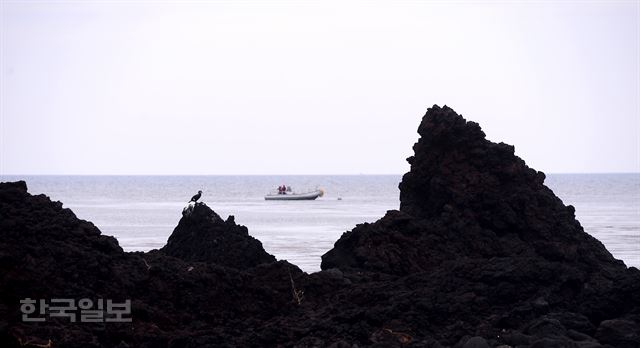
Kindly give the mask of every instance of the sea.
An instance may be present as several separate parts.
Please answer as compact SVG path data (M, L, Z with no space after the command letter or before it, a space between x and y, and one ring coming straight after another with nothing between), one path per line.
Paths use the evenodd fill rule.
M269 176L1 176L0 181L25 180L31 194L45 194L71 208L79 218L93 222L104 234L115 236L125 251L146 251L163 247L179 220L183 207L198 190L204 191L201 200L223 217L234 214L236 223L247 226L251 235L260 240L267 252L297 265L306 272L320 271L321 256L333 247L334 242L345 232L364 222L373 222L382 217L386 211L399 208L399 183L402 175L304 176L273 175ZM545 182L564 202L576 207L576 216L586 231L601 241L615 257L624 261L626 265L640 268L640 173L628 174L548 174ZM287 185L300 192L322 188L326 195L314 201L265 201L263 196L280 185Z

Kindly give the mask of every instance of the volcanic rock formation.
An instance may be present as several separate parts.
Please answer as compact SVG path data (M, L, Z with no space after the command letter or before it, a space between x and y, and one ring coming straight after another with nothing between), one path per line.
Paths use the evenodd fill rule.
M351 273L369 271L404 277L409 289L419 289L415 296L416 302L406 304L413 309L425 301L426 313L438 313L440 332L450 332L452 327L461 327L464 332L504 338L503 330L521 330L542 337L548 333L534 330L538 321L555 320L555 336L565 337L568 329L590 336L607 330L595 328L603 321L618 317L629 317L637 328L638 305L640 301L640 273L636 268L627 269L621 261L614 259L600 242L585 232L575 218L573 206L566 206L543 184L545 175L530 168L515 155L513 146L489 142L477 123L467 121L448 107L432 106L424 117L418 131L421 137L414 147L415 155L407 159L412 166L400 184L401 211L389 211L385 217L373 224L360 225L340 238L333 249L323 256L322 269L337 268ZM632 345L640 344L636 334ZM504 340L506 344L517 345L515 341Z
M217 214L203 203L196 203L193 212L189 215L182 218L168 240L167 244L160 250L164 254L180 258L186 261L193 261L208 262L240 269L246 269L264 263L276 262L275 258L264 250L260 241L250 236L246 227L236 224L232 215L225 221Z
M322 259L322 272L307 274L285 261L277 261L231 217L225 221L201 202L181 219L164 248L147 252L124 253L114 238L103 236L97 228L45 196L28 194L25 182L0 184L0 347L74 347L210 347L227 346L272 347L403 347L640 347L640 272L613 258L601 243L583 231L571 206L566 206L544 184L544 174L527 167L510 145L490 143L477 124L465 120L448 107L430 107L418 130L421 137L410 160L411 168L400 184L401 209L390 211L378 222L362 224L345 233ZM131 323L81 323L53 317L39 323L21 321L20 299L71 298L132 300Z
M39 347L52 342L52 347L137 347L198 347L226 342L230 345L264 345L251 331L242 331L242 327L251 327L292 307L291 281L303 274L297 267L284 261L278 262L263 250L259 242L246 234L246 228L234 224L232 219L223 221L205 205L199 204L188 221L181 220L165 251L124 253L113 237L103 236L93 224L79 219L59 202L53 202L43 195L30 196L24 182L0 183L0 347ZM67 318L49 318L44 322L22 322L19 300L27 298L46 300L68 298L77 300L87 298L95 303L100 299L122 302L127 299L132 300L131 323L88 323L72 322ZM184 259L170 256L174 243L194 252ZM195 235L190 245L184 236L190 233ZM222 264L192 260L217 260ZM234 261L234 267L223 266ZM44 317L35 313L30 317ZM260 264L262 258L269 263ZM193 231L199 225L201 230ZM201 245L201 251L194 246Z

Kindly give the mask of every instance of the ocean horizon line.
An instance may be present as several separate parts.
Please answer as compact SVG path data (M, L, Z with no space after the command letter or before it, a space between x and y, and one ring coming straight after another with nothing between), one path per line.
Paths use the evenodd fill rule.
M347 174L295 174L285 174L281 173L271 174L0 174L0 177L87 177L256 177L279 176L365 176L401 176L407 173L369 173ZM543 172L547 175L630 175L635 174L640 175L640 171L638 172Z

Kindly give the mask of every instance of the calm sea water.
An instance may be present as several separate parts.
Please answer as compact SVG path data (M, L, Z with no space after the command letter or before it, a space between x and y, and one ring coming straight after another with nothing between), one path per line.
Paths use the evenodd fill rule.
M181 217L182 208L197 190L204 190L202 200L224 218L228 215L235 215L237 223L248 226L250 234L262 241L266 250L280 259L286 259L308 272L319 271L321 257L343 233L359 223L377 221L387 210L399 208L399 193L398 186L401 176L361 176L20 176L2 176L0 181L26 180L31 194L45 193L54 200L60 200L80 218L91 221L99 227L104 234L116 236L124 250L148 250L162 247ZM586 231L602 241L613 254L630 266L640 267L640 174L550 174L545 182L565 203L576 206L576 214ZM325 189L325 196L315 201L265 201L262 196L282 183L301 191L318 187Z

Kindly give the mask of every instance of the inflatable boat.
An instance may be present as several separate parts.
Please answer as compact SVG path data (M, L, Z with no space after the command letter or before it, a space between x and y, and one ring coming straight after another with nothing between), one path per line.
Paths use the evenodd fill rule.
M285 191L281 193L276 192L267 194L264 198L267 200L314 200L319 197L323 196L324 192L322 189L318 189L310 192L301 193L297 193L290 191Z

